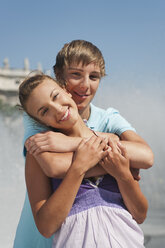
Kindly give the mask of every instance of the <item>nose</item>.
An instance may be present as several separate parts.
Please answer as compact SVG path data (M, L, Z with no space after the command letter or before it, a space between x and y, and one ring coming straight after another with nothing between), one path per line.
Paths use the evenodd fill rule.
M82 81L81 84L81 88L85 90L87 90L89 87L90 82L88 81L90 80L88 76L85 76Z

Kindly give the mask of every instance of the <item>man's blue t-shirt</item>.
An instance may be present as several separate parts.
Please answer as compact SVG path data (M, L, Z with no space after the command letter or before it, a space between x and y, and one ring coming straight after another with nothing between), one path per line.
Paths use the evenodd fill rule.
M52 248L52 238L47 239L42 236L39 232L35 224L30 205L27 193L26 196L19 223L17 229L14 244L14 248ZM97 107L91 104L91 112L90 117L87 122L87 126L92 129L96 131L104 132L109 133L114 133L120 136L124 132L128 130L136 131L122 116L121 116L117 110L113 108L109 108L106 110ZM35 134L41 132L50 130L51 129L40 124L34 120L26 114L24 114L24 127L25 131L24 135L23 144L25 143L26 139ZM24 148L24 156L26 152Z

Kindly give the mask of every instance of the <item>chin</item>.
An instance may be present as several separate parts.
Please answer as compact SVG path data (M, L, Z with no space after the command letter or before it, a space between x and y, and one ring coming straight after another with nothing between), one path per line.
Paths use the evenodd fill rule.
M84 109L89 105L90 101L85 102L87 101L81 103L77 103L77 106L79 111Z

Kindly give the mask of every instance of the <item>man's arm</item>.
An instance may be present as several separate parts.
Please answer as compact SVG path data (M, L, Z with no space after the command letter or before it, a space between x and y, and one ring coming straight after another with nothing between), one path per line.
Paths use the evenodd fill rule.
M121 136L122 141L121 141L125 146L128 152L131 164L131 167L136 168L141 168L146 169L152 166L153 162L153 154L150 148L144 140L138 135L135 132L131 131L125 131ZM63 153L45 152L41 152L34 156L47 176L51 177L62 178L64 177L71 164L72 160L73 153L72 152L68 153ZM92 168L88 173L87 171L86 177L98 176L106 174L104 170L98 165L94 168ZM110 134L105 134L109 137Z
M131 130L127 130L120 135L120 141L126 148L129 155L130 162L130 166L133 168L140 169L147 169L151 167L152 167L154 158L153 159L153 154L151 149L149 146L138 134ZM118 140L119 142L119 138L117 135L109 133L106 133L96 132L96 134L105 138L107 138L114 141L117 145Z
M123 132L120 137L121 139L121 143L126 147L131 164L130 165L132 168L145 169L151 168L154 162L154 156L152 151L148 144L145 142L143 138L142 138L136 133L133 131L129 130L124 132Z
M44 152L34 156L40 166L44 172L48 177L60 178L64 178L64 177L66 174L72 163L73 153L74 152L66 153L56 153L48 152ZM85 178L94 177L95 177L107 174L107 172L98 164L85 173Z

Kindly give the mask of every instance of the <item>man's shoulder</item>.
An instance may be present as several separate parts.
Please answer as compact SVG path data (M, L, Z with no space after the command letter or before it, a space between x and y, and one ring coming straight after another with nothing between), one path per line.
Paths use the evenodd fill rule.
M110 115L119 114L119 111L116 109L112 107L109 107L105 109L98 107L92 104L91 105L91 117L95 116L95 118L98 118L109 117Z
M110 107L110 108L105 109L98 107L94 106L96 105L91 104L90 107L91 107L91 111L90 118L88 120L88 127L89 127L97 131L107 132L107 126L111 119L112 120L113 120L116 113L118 113L119 112L115 109Z

